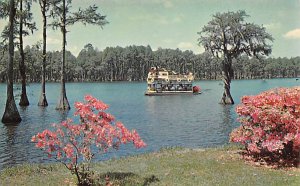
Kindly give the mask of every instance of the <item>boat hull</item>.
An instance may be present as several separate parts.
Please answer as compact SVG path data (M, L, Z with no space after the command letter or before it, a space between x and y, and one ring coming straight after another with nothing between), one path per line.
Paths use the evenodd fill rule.
M150 91L152 92L146 91L145 94L147 96L157 96L172 95L194 95L201 94L201 92L193 93L195 92L189 91L168 91L158 92Z

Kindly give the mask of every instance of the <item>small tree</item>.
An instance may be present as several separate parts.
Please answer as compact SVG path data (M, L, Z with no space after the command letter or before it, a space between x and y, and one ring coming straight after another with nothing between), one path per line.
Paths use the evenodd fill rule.
M85 96L86 103L76 102L75 105L76 111L74 115L80 117L80 124L74 124L72 120L69 119L55 126L56 130L52 131L46 130L32 137L32 141L36 143L36 147L43 150L51 159L51 157L64 164L71 173L76 175L78 181L78 185L91 185L95 183L91 176L93 174L90 169L91 161L93 158L99 154L107 152L111 148L118 149L121 144L125 144L132 141L136 148L146 147L146 145L135 130L130 131L120 122L115 122L114 116L104 112L108 107L107 105L91 96Z
M50 25L55 29L60 28L63 37L62 42L62 52L61 75L61 89L60 98L58 103L56 107L56 109L61 110L66 110L70 109L69 103L66 95L65 80L65 54L67 27L76 23L79 22L83 23L84 25L89 24L98 25L102 27L104 25L109 23L105 20L106 16L102 16L101 14L96 12L98 8L96 5L90 6L85 10L83 10L79 9L77 12L73 13L70 11L71 3L72 5L72 0L63 0L59 3L54 5L51 16L52 15L54 19L54 20Z
M244 96L241 101L243 103L235 109L239 116L238 120L242 125L231 132L230 137L230 141L240 143L245 145L247 155L254 157L256 161L261 158L265 159L268 162L287 163L291 162L295 165L300 164L300 91L300 87L296 87L292 88L280 88L267 91L255 96Z
M199 40L199 45L203 45L206 51L211 52L215 57L222 58L222 74L224 85L224 92L220 103L227 104L234 104L234 101L231 95L230 88L231 79L233 76L232 59L236 58L242 54L246 54L250 56L265 55L269 55L271 52L271 46L267 44L267 41L273 41L272 36L266 32L264 27L251 23L246 23L244 19L248 16L244 11L237 11L239 12L216 13L211 21L207 25L203 27L201 32L197 32L200 36Z

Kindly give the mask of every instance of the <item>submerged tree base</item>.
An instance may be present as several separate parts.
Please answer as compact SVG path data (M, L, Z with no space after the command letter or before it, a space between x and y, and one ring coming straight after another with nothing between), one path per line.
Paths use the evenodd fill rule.
M38 105L39 106L45 107L49 105L48 104L46 97L46 94L44 93L42 93L39 100Z
M64 94L63 97L62 95L56 107L56 110L70 110L70 106L67 98Z
M227 97L223 97L220 102L220 104L227 105L233 105L234 103L235 102L231 99Z
M225 90L223 94L222 98L220 102L220 104L227 105L233 105L234 103L234 101L230 93L229 89L229 87L227 91L225 87Z
M26 94L21 94L21 98L19 104L21 106L29 106L29 102L28 98Z
M15 124L20 123L22 119L21 118L14 101L7 101L5 111L1 121L3 122L1 123L10 124Z

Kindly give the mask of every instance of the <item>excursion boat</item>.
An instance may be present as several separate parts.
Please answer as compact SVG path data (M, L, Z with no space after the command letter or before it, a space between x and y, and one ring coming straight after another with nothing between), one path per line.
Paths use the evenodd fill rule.
M169 95L188 94L200 94L200 87L198 86L193 86L194 77L192 73L183 74L179 74L173 71L167 70L165 68L151 67L148 74L147 81L148 87L147 85L147 90L144 94L149 96L156 95Z

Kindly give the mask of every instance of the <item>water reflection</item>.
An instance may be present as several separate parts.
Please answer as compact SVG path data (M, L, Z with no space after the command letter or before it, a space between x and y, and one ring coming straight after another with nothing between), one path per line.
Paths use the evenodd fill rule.
M228 137L232 130L235 126L235 118L232 116L236 113L234 113L235 105L222 105L222 111L221 118L223 122L222 123L220 126L220 133L224 135L224 142L226 143L228 142L228 138ZM227 141L227 142L225 142L226 139Z
M56 122L61 123L63 121L67 120L68 117L70 113L70 110L57 110L58 116L59 116L59 120Z
M229 128L224 126L228 126L232 124L232 117L231 112L234 106L232 105L222 105L222 109L223 113L222 111L223 115L222 114L223 124L225 125L222 125L226 128Z
M17 164L16 151L15 147L16 139L16 132L18 125L16 124L11 124L9 125L4 125L4 128L6 132L6 138L3 142L2 140L1 147L2 147L4 152L7 152L5 153L1 153L1 154L0 158L6 160L6 164L7 166ZM1 165L0 163L0 167L1 169Z

